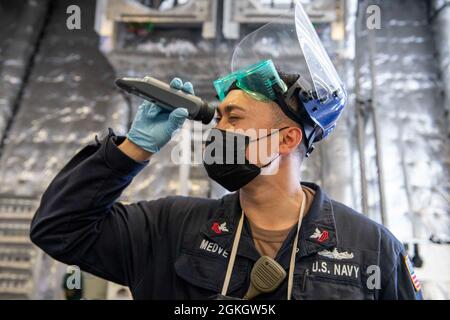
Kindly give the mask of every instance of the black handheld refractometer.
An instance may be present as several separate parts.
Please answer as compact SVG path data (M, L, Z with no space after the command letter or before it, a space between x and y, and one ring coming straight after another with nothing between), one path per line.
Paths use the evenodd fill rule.
M189 114L188 118L192 120L200 121L205 124L210 123L214 116L215 109L198 97L184 92L184 91L173 88L167 84L150 76L147 76L143 78L130 78L126 77L118 79L115 82L117 86L127 92L138 96L148 101L155 103L165 109L171 111L179 107L187 109Z

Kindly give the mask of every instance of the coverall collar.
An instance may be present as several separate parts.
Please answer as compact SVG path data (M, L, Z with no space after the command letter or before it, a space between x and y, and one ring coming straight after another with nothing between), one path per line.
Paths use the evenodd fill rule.
M315 190L315 196L310 208L302 223L298 245L298 251L297 258L299 258L313 254L323 250L335 247L337 243L337 238L334 214L331 200L327 194L316 184L307 182L302 182L301 184ZM239 191L225 196L221 200L221 204L217 210L213 212L210 220L202 227L201 232L208 238L227 250L231 250L234 234L242 211L239 200ZM246 218L240 241L237 255L243 256L255 261L259 259L260 255L257 251L252 240L251 231ZM289 263L289 249L294 240L295 232L295 226L293 226L286 239L282 245L275 259L284 267L288 267Z

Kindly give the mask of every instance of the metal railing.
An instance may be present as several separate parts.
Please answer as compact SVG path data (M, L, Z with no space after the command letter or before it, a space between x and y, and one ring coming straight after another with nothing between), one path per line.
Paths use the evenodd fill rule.
M9 196L0 196L0 299L28 299L33 298L36 277L40 272L39 267L42 254L31 242L29 238L29 228L32 217L38 206L38 200L31 198L25 198Z

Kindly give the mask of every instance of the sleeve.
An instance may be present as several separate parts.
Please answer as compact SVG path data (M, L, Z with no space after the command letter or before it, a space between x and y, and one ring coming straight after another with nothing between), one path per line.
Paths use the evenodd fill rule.
M415 273L414 268L407 254L402 250L396 257L396 262L393 270L387 280L387 284L383 290L382 299L391 300L423 300L422 294L421 285Z
M158 241L158 231L161 227L160 214L164 209L166 198L126 205L116 201L122 192L131 182L135 175L143 169L148 162L137 162L124 154L116 144L125 138L116 137L110 128L109 135L100 142L96 135L96 143L87 146L75 155L54 178L43 195L39 206L31 223L30 237L33 242L51 256L64 263L78 266L85 271L114 282L132 287L139 282L152 251L152 245Z

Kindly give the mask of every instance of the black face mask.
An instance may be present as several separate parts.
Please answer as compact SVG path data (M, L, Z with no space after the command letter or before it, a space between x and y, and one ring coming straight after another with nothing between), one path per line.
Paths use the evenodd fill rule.
M247 145L251 142L256 141L269 136L273 133L250 141L250 137L245 135L214 128L213 128L207 139L204 156L203 163L209 177L225 188L230 191L235 191L246 185L261 173L261 169L271 164L274 159L265 165L261 167L251 163L245 157ZM287 128L287 127L279 129L279 131Z

